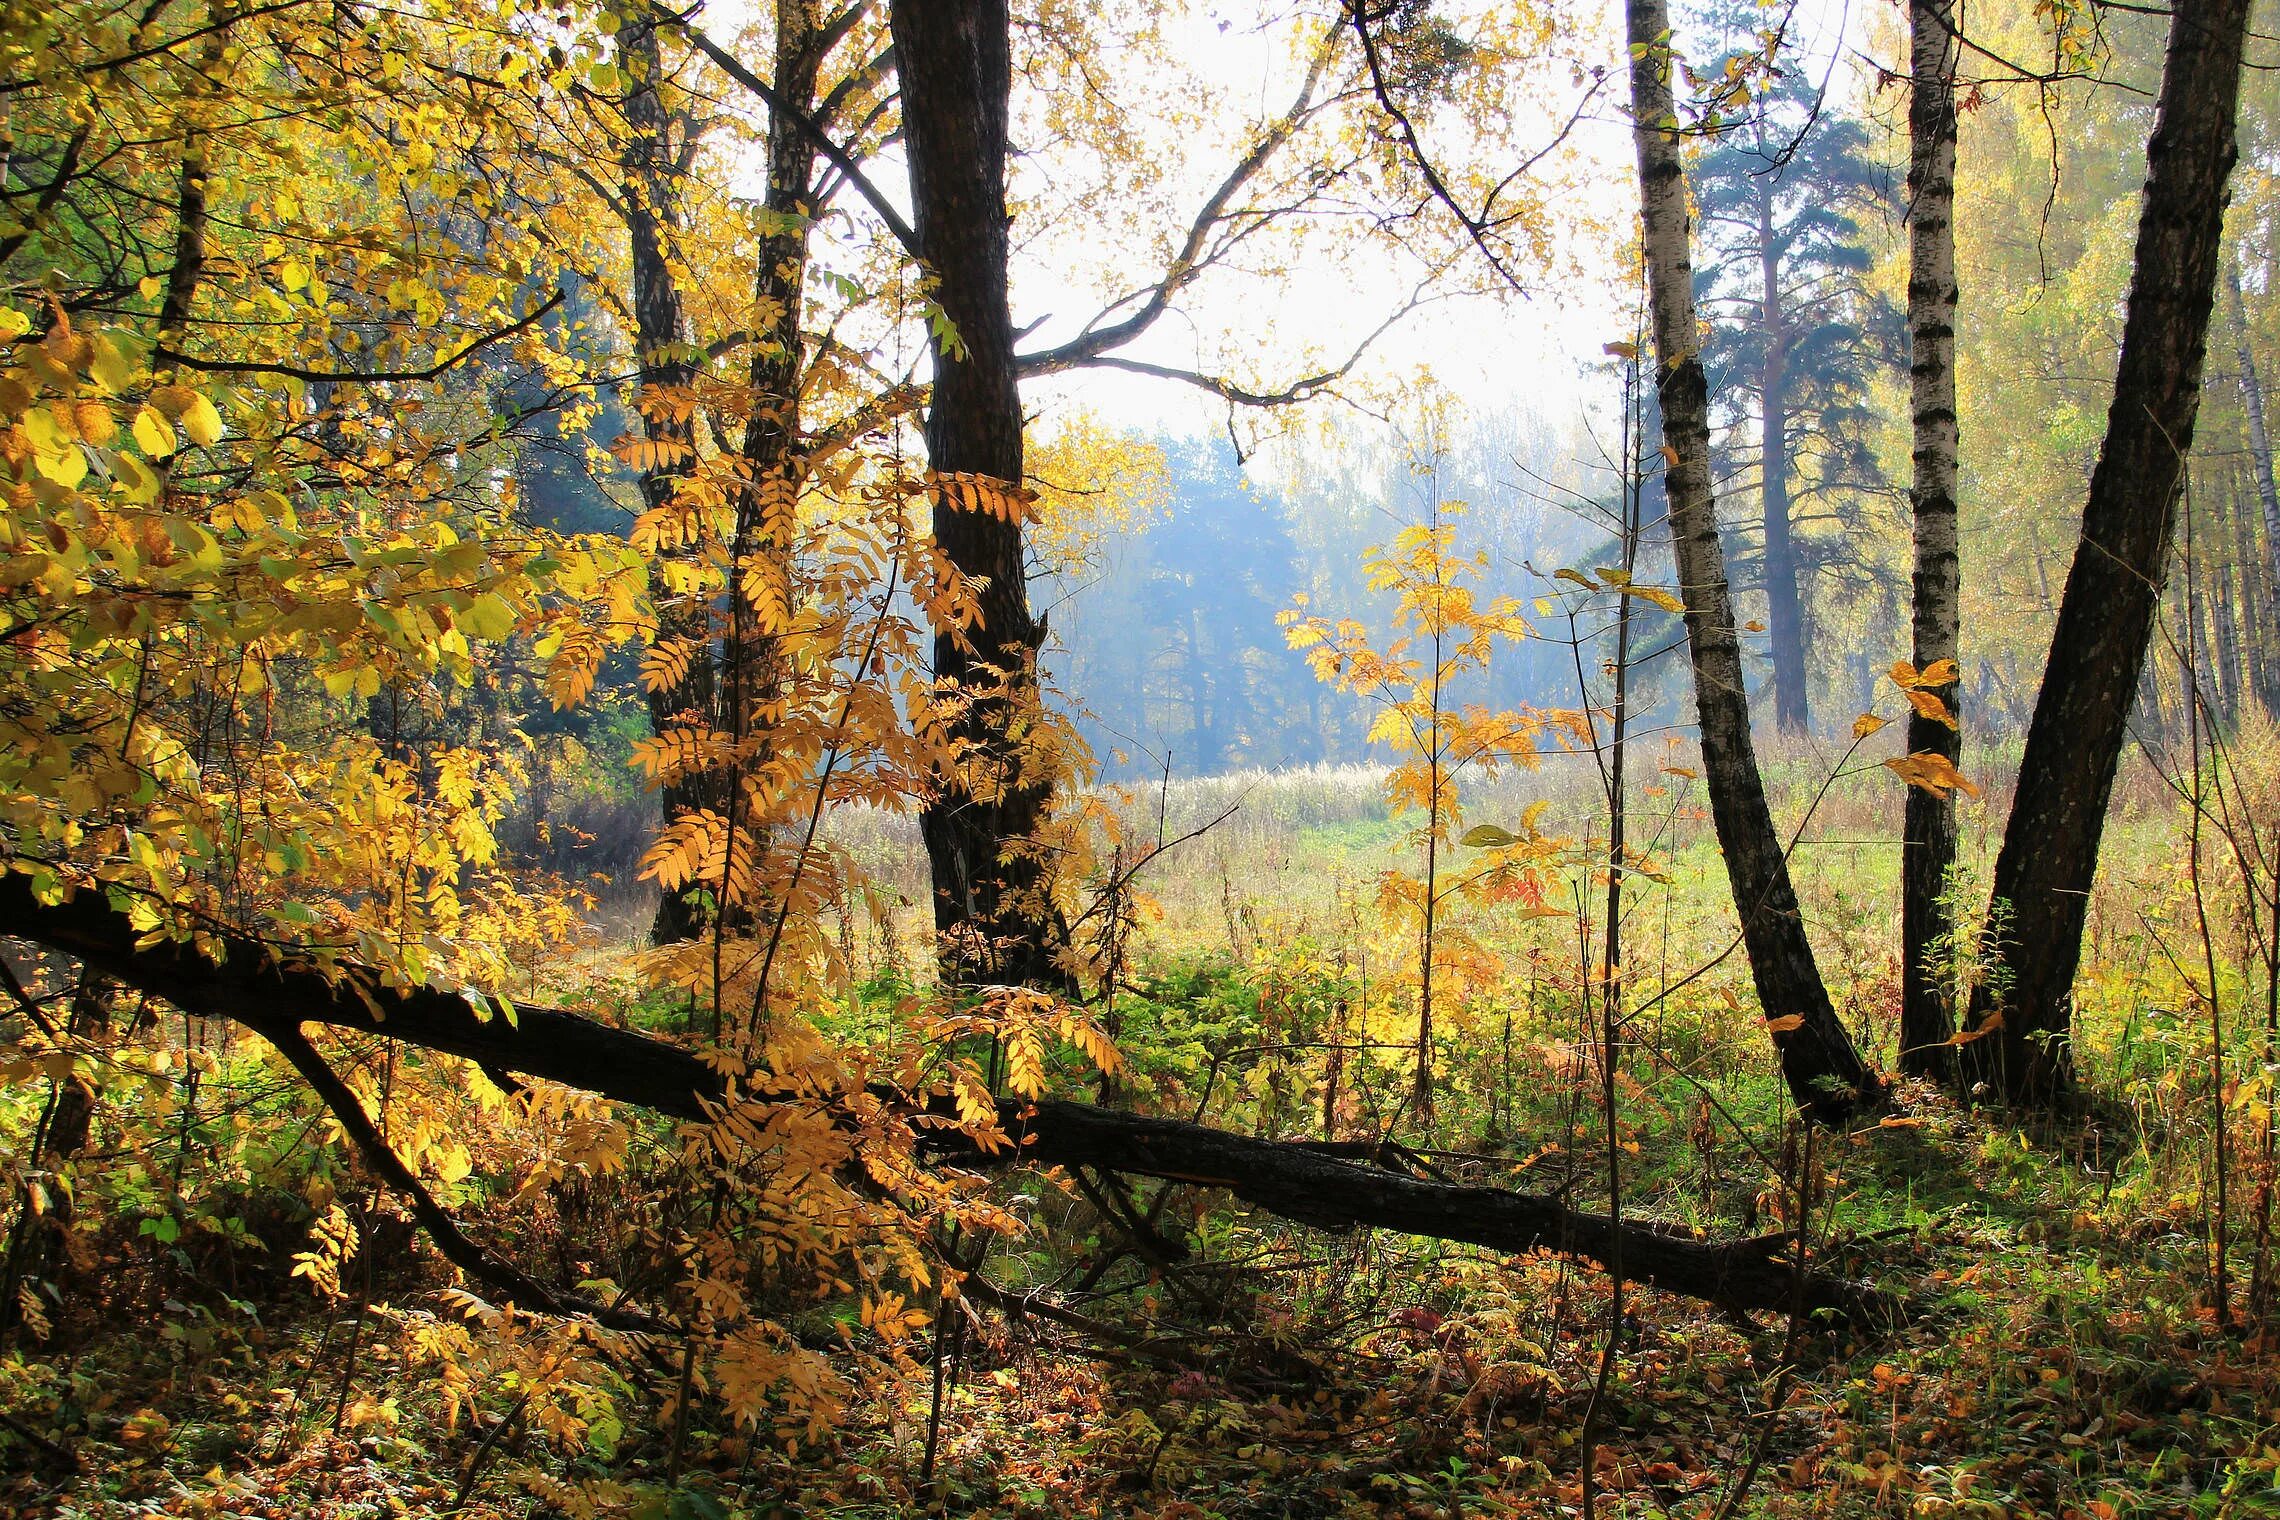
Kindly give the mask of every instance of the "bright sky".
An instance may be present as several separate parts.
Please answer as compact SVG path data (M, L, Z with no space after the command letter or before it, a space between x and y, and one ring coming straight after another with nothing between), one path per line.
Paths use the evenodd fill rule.
M1399 393L1409 376L1428 369L1465 410L1486 415L1524 411L1562 435L1577 429L1586 413L1602 411L1610 385L1593 369L1609 340L1628 336L1631 319L1613 283L1620 248L1604 233L1586 246L1569 245L1591 275L1581 280L1543 274L1529 297L1464 296L1415 311L1376 344L1363 373ZM1191 365L1229 334L1305 333L1341 357L1408 293L1409 283L1393 270L1369 289L1333 268L1299 266L1277 281L1226 282L1189 300L1132 353L1161 363ZM1255 29L1260 7L1222 3L1196 16L1189 57L1206 60L1203 71L1231 117L1265 118L1287 104L1291 68L1286 41ZM1095 371L1034 385L1034 404L1046 409L1073 403L1138 427L1217 435L1225 428L1226 408L1213 397L1161 380ZM1582 192L1565 209L1606 226L1627 227L1635 205L1624 79L1618 73L1604 85L1563 149L1582 168ZM1888 8L1893 0L1800 0L1786 25L1797 66L1826 78L1842 44L1861 49L1866 7ZM1065 329L1098 307L1086 292L1056 279L1033 258L1018 277L1016 322L1050 317L1039 338ZM1465 147L1463 121L1421 122L1430 148L1455 154ZM1608 67L1619 64L1621 7L1609 3L1598 17ZM1316 403L1348 426L1371 429L1371 420L1332 403ZM1080 268L1091 249L1061 249L1051 262ZM1564 116L1580 91L1561 100L1520 104ZM1853 86L1841 67L1829 88L1841 96ZM1478 281L1485 266L1470 260L1460 272ZM1228 160L1222 155L1203 164L1215 174Z
M1633 315L1617 287L1616 264L1635 210L1618 0L1540 0L1570 8L1574 57L1613 70L1558 152L1577 186L1559 208L1579 224L1618 229L1564 239L1562 253L1582 274L1520 269L1532 293L1456 296L1416 309L1374 344L1351 388L1397 410L1428 370L1463 414L1530 417L1538 427L1580 440L1584 418L1604 414L1613 388L1603 368L1603 344L1630 334ZM1270 276L1216 278L1191 291L1127 354L1145 361L1287 379L1306 372L1301 353L1342 359L1412 292L1418 271L1387 262L1360 270L1302 258ZM1299 78L1287 8L1270 0L1160 0L1174 12L1162 87L1204 97L1202 122L1171 107L1139 129L1155 133L1147 151L1182 162L1187 180L1171 191L1165 231L1183 224L1259 125L1288 106ZM1035 325L1028 347L1072 336L1103 304L1087 282L1109 258L1136 284L1158 266L1104 240L1102 229L1081 223L1019 248L1015 274L1015 322ZM1216 398L1175 382L1095 369L1030 383L1024 394L1041 415L1076 407L1134 429L1223 437L1229 409ZM1791 0L1789 9L1767 11L1767 26L1785 25L1795 66L1827 78L1834 59L1863 47L1871 14L1890 11L1895 0ZM1544 130L1515 144L1515 155L1540 147L1583 95L1562 78L1553 98L1513 100L1508 111L1542 118ZM1327 428L1377 442L1383 425L1352 407L1318 399L1305 415L1317 449ZM1052 145L1017 141L1016 185L1085 172L1054 163ZM1469 146L1469 123L1446 115L1418 123L1436 159L1460 157ZM712 0L700 22L720 41L732 39L754 12L754 0ZM906 195L903 170L892 149L871 166L874 182L898 204ZM1505 13L1510 0L1441 0L1437 9L1468 31L1467 12ZM1482 262L1468 253L1455 272L1475 287L1492 284ZM1155 87L1140 74L1112 81L1119 92ZM848 192L840 198L858 222L871 216ZM1830 89L1840 96L1855 88L1840 67ZM1680 0L1681 48L1689 19Z

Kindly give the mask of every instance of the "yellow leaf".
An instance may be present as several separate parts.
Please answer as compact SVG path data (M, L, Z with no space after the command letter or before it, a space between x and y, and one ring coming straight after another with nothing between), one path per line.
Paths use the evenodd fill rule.
M202 393L193 392L180 418L183 431L199 446L211 446L219 442L224 430L221 417L210 399Z
M1927 719L1944 724L1952 729L1959 729L1959 724L1943 701L1931 691L1911 688L1904 693L1916 712Z
M136 443L149 457L161 459L169 457L176 451L178 444L173 428L162 413L152 406L146 404L138 412L132 425L132 432Z
M110 456L114 477L123 488L128 500L133 504L146 505L156 501L160 493L160 483L156 475L140 460L130 454L119 452Z
M1864 713L1857 718L1851 729L1855 740L1862 740L1871 736L1889 724L1890 720L1873 714Z
M39 473L67 489L76 488L85 477L87 470L86 458L77 444L68 444L55 453L40 451L35 454L35 464Z
M1883 763L1909 784L1937 795L1943 795L1952 790L1960 790L1974 797L1979 795L1978 788L1960 773L1946 757L1927 751L1887 760Z
M1766 1020L1766 1028L1771 1034L1780 1035L1791 1033L1803 1027L1805 1021L1802 1015L1793 1014Z

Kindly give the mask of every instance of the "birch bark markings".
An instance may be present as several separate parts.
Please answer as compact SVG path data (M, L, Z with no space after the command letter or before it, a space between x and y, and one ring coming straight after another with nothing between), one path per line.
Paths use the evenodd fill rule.
M1881 1082L1855 1052L1820 978L1756 763L1731 596L1718 538L1709 456L1708 398L1693 291L1690 217L1671 82L1672 48L1666 0L1627 0L1628 41L1643 232L1667 461L1666 486L1692 664L1706 783L1758 994L1792 1098L1814 1118L1834 1123L1881 1095Z
M2256 488L2264 530L2265 548L2275 585L2280 585L2280 489L2276 489L2273 456L2260 377L2257 371L2237 267L2227 262L2226 275L2230 312L2236 331L2239 384L2242 392Z
M1914 535L1912 661L1919 670L1959 658L1960 583L1956 494L1959 448L1954 366L1954 325L1958 296L1952 221L1957 133L1954 78L1958 52L1951 0L1913 0L1908 205L1910 276L1908 288L1913 444L1912 512ZM1899 1034L1901 1070L1931 1076L1946 1070L1954 1024L1947 978L1938 973L1941 947L1952 943L1953 913L1944 896L1956 853L1957 827L1954 795L1909 786L1904 807L1902 894L1903 962ZM1960 764L1960 730L1912 711L1906 731L1910 753L1931 752ZM1930 689L1959 720L1960 682Z

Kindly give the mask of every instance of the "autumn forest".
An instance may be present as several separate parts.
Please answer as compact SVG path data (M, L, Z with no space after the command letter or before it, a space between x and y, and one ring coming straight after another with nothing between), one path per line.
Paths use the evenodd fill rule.
M765 1516L2232 1517L2280 1512L2280 396L2280 12L2229 0L148 0L9 0L0 10L0 1515L749 1519Z

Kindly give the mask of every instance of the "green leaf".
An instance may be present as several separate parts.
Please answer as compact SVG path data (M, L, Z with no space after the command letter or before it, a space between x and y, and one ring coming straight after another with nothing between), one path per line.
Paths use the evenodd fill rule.
M1520 837L1500 827L1490 824L1479 824L1468 830L1461 841L1464 846L1474 848L1504 848L1520 843Z

